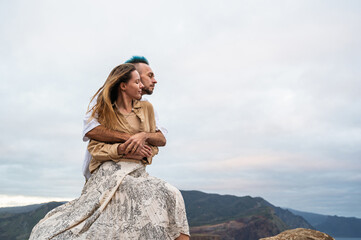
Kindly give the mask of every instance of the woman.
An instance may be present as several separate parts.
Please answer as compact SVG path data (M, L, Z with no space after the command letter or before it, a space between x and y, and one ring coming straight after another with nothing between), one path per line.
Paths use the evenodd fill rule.
M154 239L158 240L167 239L189 239L189 232L183 199L179 191L175 188L162 180L149 176L145 169L147 164L151 163L153 157L158 151L157 147L145 145L132 154L125 154L123 144L111 144L99 142L92 140L87 147L92 156L90 166L91 176L85 185L80 197L57 208L48 213L33 229L30 239L139 239ZM138 73L132 64L122 64L113 69L105 83L94 96L98 96L97 103L93 109L93 117L96 117L101 124L111 129L134 134L138 132L155 132L155 123L152 105L145 101L138 101L141 97L142 84Z

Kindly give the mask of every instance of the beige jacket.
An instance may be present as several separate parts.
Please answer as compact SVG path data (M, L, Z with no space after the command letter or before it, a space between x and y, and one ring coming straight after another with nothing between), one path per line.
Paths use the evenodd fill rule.
M133 105L133 110L136 115L140 120L140 125L139 129L134 129L127 121L123 115L116 111L118 117L118 121L119 125L114 130L122 132L131 134L135 134L139 132L156 132L156 127L153 106L147 101L135 101ZM108 143L100 142L95 140L91 140L88 145L88 149L92 157L89 167L90 172L92 172L98 168L103 162L108 161L113 161L117 162L122 160L123 161L138 161L140 160L128 159L123 157L123 155L118 155L117 149L120 143ZM151 145L152 151L152 156L147 158L143 163L148 164L152 164L152 159L158 152L158 148Z

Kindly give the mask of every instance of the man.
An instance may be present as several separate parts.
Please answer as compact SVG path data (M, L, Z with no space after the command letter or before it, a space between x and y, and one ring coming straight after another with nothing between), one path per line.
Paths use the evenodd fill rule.
M165 134L167 133L167 130L159 125L158 115L155 110L155 116L157 131L156 133L149 133L141 132L133 135L108 129L103 126L94 118L90 121L88 120L93 112L88 111L85 116L84 120L83 137L83 141L88 141L92 139L103 142L124 142L125 153L134 153L143 148L146 148L146 142L151 137L153 141L147 143L152 145L163 146L166 144ZM133 63L140 75L140 80L144 86L142 90L142 95L146 94L150 96L153 92L155 87L156 81L154 73L150 67L147 59L142 56L134 56L124 63ZM86 152L83 164L83 174L87 180L90 176L89 167L91 156L87 149ZM90 105L88 109L92 109L96 102L95 98ZM142 101L147 101L147 100L142 97Z

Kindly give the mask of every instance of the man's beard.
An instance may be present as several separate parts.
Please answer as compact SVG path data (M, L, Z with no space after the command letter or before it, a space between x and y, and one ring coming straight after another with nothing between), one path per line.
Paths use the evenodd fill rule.
M144 90L145 94L150 95L153 93L153 90L149 88L143 88L143 92Z

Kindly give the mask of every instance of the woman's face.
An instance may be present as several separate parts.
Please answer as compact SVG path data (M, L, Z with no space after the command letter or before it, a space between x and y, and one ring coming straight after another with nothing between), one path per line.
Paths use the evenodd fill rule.
M135 70L131 73L131 77L130 80L126 83L125 84L124 92L131 98L133 99L140 100L142 96L142 88L144 87L140 80L140 76L138 72Z

